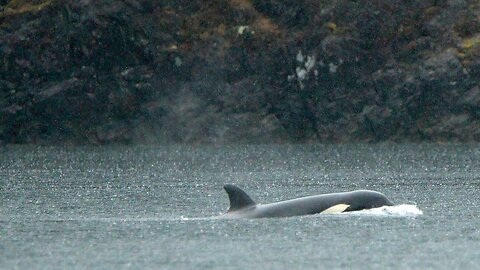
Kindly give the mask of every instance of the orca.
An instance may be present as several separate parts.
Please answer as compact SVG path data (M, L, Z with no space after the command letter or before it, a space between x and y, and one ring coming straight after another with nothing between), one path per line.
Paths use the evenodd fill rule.
M285 217L320 214L328 214L362 210L386 206L392 206L394 205L386 196L379 192L368 190L359 190L347 192L326 194L310 196L293 199L267 204L256 204L247 193L237 186L230 184L225 184L224 188L229 197L230 203L230 207L226 213L221 216L223 218L262 218Z

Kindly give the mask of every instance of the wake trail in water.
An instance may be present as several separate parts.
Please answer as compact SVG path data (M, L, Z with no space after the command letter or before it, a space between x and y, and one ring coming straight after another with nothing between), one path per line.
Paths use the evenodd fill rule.
M177 217L102 217L60 218L54 218L36 219L37 222L98 222L114 223L121 222L157 222L168 221L172 222L183 221L202 221L221 220L226 219L221 215L217 216L203 217L185 217L183 216ZM365 210L339 213L325 214L317 214L312 216L318 217L335 216L344 216L342 217L353 216L390 217L415 217L423 215L423 211L415 205L409 204L400 204L402 205L386 206ZM0 219L0 223L6 223L16 221L11 219L6 220Z
M423 215L423 211L415 205L407 204L400 204L402 205L386 206L376 208L364 210L348 212L327 214L317 214L312 216L318 217L333 216L369 216L376 217L374 216L383 217L415 217ZM225 218L221 216L205 217L197 217L189 218L183 216L176 220L189 221L220 220L225 219ZM288 218L294 218L293 216Z
M402 205L386 206L376 208L364 210L348 212L328 214L319 214L313 215L317 217L332 216L340 216L338 215L347 216L360 216L397 217L415 217L423 215L423 211L415 205L409 204L400 204ZM225 219L221 216L205 217L196 217L190 218L181 216L180 219L175 220L188 221L194 221L217 220Z

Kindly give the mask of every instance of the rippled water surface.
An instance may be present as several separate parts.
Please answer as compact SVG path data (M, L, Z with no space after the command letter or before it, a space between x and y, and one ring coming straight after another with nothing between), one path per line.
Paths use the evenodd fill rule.
M320 146L310 145L236 146L213 147L209 146L57 147L8 146L0 149L0 268L5 269L316 269L341 268L345 269L476 269L480 264L480 145L414 145L362 145ZM397 206L354 213L270 219L248 219L226 220L212 218L228 209L228 197L221 187L226 183L234 183L242 187L258 202L265 203L309 195L363 189L377 190L389 197Z

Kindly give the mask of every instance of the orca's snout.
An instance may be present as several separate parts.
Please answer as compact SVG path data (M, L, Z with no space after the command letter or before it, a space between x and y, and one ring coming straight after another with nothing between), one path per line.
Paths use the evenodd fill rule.
M386 199L386 201L385 205L388 206L394 206L395 204L388 199Z

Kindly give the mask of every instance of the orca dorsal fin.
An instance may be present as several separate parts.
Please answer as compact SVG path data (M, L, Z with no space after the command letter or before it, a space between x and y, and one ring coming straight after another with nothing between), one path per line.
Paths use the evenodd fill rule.
M234 185L230 184L225 184L224 188L228 195L229 196L230 204L229 212L256 205L256 204L245 191Z

